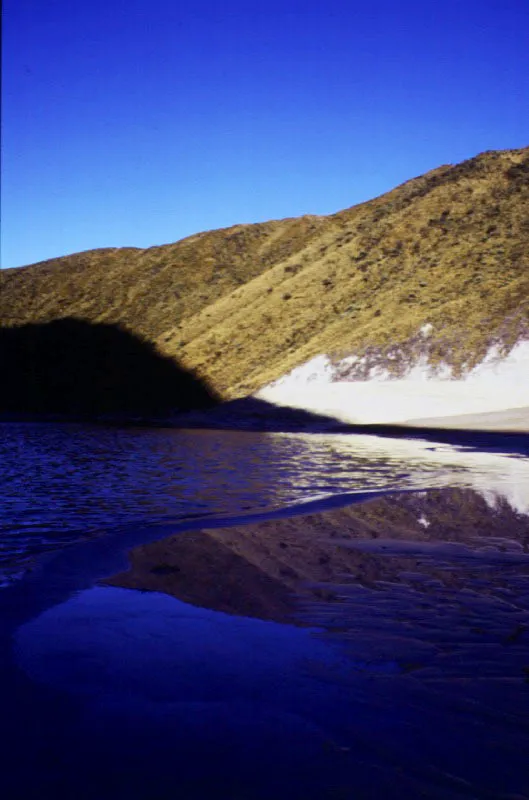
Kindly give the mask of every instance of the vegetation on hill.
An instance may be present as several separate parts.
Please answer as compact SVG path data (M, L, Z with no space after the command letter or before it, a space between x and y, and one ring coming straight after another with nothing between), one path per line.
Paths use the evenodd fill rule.
M173 244L145 249L125 248L94 250L0 273L0 321L5 327L69 317L120 325L156 345L166 355L197 374L226 398L250 393L321 352L339 358L350 355L367 356L366 364L389 363L398 374L421 353L434 365L443 361L459 372L474 366L495 342L507 352L517 340L529 335L529 154L529 149L488 152L455 166L443 166L380 197L327 217L308 216L201 233ZM432 326L427 338L419 331L425 322Z

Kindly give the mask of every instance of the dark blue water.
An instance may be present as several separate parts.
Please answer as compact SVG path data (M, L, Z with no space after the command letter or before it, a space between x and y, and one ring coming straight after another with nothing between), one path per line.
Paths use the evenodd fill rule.
M367 437L143 430L28 424L0 425L2 478L0 534L4 587L0 594L1 792L7 800L46 798L96 800L281 800L437 798L507 800L529 796L529 687L529 459L515 453L483 452L427 442L392 441ZM210 606L191 605L159 592L140 592L97 585L98 579L122 569L126 548L177 531L256 518L326 507L398 490L387 526L396 540L380 538L355 543L355 560L380 577L371 586L343 580L341 544L321 543L326 558L340 557L334 573L329 567L329 597L303 604L288 624L222 611L226 582L213 563L193 564ZM306 537L297 557L300 564L312 544ZM416 526L412 545L402 519ZM439 543L429 536L437 524Z
M0 423L0 585L21 575L39 554L121 528L163 524L219 515L241 515L278 509L319 497L336 496L343 493L405 489L449 485L473 485L477 481L489 490L504 486L507 492L523 493L529 460L486 455L479 458L466 450L423 442L405 442L366 436L238 433L217 431L181 431L166 429L127 429L66 425Z

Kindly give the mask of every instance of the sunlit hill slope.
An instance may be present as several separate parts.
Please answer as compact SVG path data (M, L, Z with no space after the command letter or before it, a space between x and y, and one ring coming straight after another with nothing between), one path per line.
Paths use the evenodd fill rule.
M529 149L488 152L455 166L442 166L378 198L327 217L308 216L201 233L176 243L145 249L127 248L99 249L0 272L0 322L5 327L72 317L93 322L119 324L157 346L161 353L175 358L181 366L192 369L224 397L232 398L253 392L321 353L338 360L350 355L365 356L361 369L380 363L399 375L421 355L434 365L442 362L453 367L456 375L474 367L496 343L504 353L529 335ZM427 323L430 331L427 340L419 331Z

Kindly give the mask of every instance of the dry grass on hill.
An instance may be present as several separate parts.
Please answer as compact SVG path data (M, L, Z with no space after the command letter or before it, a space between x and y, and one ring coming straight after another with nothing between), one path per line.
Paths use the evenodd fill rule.
M0 273L0 321L6 326L73 316L99 322L120 323L158 345L161 351L198 372L226 397L240 396L255 390L319 353L368 355L371 364L390 355L397 371L424 350L432 363L445 361L462 371L478 361L494 341L508 349L529 330L529 148L520 150L489 152L455 166L445 166L413 180L376 199L328 217L303 217L201 233L173 244L143 250L131 248L94 250ZM427 341L418 332L423 323L432 323L433 331Z

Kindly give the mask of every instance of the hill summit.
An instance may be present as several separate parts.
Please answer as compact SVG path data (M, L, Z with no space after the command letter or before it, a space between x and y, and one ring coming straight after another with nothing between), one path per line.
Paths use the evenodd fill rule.
M5 328L72 317L94 323L120 325L199 377L226 400L265 390L318 358L324 358L328 382L400 381L420 366L422 377L462 380L485 363L505 359L529 337L529 149L486 152L458 165L442 166L379 197L330 216L306 216L204 232L171 244L144 249L128 248L98 249L0 272L0 322ZM308 371L317 380L323 369ZM517 396L511 405L524 405Z

